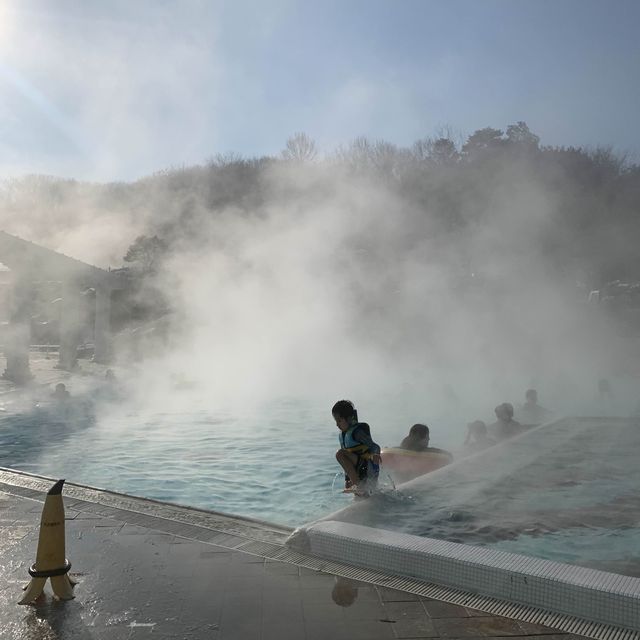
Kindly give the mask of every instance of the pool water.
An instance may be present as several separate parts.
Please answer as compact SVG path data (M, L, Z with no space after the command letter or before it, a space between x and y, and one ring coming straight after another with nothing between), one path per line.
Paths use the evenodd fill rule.
M462 460L395 490L389 484L381 494L360 503L341 493L341 479L335 458L337 431L324 405L316 406L297 400L281 400L254 410L227 412L192 406L188 410L148 411L129 403L102 403L90 389L67 406L54 405L48 400L0 411L0 466L6 467L145 497L294 526L340 511L335 518L376 527L490 547L640 576L640 549L636 548L640 526L640 465L636 464L640 443L639 421L610 418L594 419L566 419L531 431L519 438ZM390 434L374 425L386 423L380 412L371 420L376 438L383 446L397 440L401 432ZM447 449L464 434L453 431L439 433L437 444ZM410 419L389 406L399 424L410 424Z
M573 418L535 429L518 438L455 463L450 466L402 486L402 501L393 495L382 495L334 515L330 518L396 531L478 545L636 576L640 576L640 496L637 489L640 484L640 466L637 461L640 444L640 425L638 420L609 418Z
M298 398L279 398L248 407L235 402L231 410L211 409L214 404L199 389L178 391L172 388L156 401L138 396L115 398L105 395L99 380L88 377L74 379L72 401L64 407L51 400L49 388L20 397L0 397L0 466L140 496L294 526L313 520L352 503L354 497L342 494L342 482L335 456L338 445L338 430L329 412L335 398L325 397L311 401ZM398 444L416 418L405 398L374 397L361 400L376 441L383 446ZM452 418L452 429L440 420L434 434L438 446L450 447L464 439L463 422Z
M640 524L639 527L616 529L615 528L579 526L560 531L555 531L539 536L524 535L514 540L507 540L491 544L493 548L592 568L631 576L640 577L640 554L638 550L638 541L640 537Z
M327 423L326 416L287 407L271 413L266 420L262 414L233 415L203 411L144 414L127 411L100 416L100 412L78 410L77 403L71 412L50 405L32 409L19 415L0 415L0 466L12 468L139 496L290 525L297 525L349 503L350 498L331 489L337 469L335 458L337 436ZM304 438L300 436L300 422L305 425Z

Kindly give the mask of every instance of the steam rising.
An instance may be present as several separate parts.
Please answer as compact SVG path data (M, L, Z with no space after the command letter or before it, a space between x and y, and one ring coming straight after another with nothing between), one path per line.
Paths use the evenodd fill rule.
M160 236L170 247L149 279L167 300L170 313L161 320L149 319L148 334L158 334L160 324L170 327L167 340L144 343L136 377L144 398L157 409L175 402L188 386L187 402L250 404L283 397L305 397L328 407L338 397L351 397L374 426L398 431L407 420L460 426L474 418L490 418L493 406L505 400L518 404L528 386L537 386L543 403L559 411L591 411L598 378L631 372L627 336L596 306L587 304L587 292L612 274L635 275L628 238L636 229L618 201L611 206L621 212L608 228L589 216L638 169L622 166L612 153L542 148L523 122L509 128L509 136L488 128L473 135L462 149L448 138L422 141L409 150L361 139L320 160L312 140L301 134L291 139L282 159L246 160L236 156L218 157L205 166L163 172L131 184L98 185L33 177L5 182L2 194L2 225L6 230L100 266L119 266L126 249L137 235ZM568 178L567 170L577 168L579 160L604 181L579 194L585 176ZM121 362L130 359L130 344L122 341Z

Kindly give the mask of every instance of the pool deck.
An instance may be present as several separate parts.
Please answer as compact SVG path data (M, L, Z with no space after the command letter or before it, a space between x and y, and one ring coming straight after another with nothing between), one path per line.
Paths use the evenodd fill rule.
M303 567L283 544L290 530L272 525L66 484L63 492L66 514L66 554L72 564L71 575L78 579L74 601L60 602L52 599L49 583L44 597L34 606L17 605L29 577L27 570L35 559L43 500L51 481L1 468L0 473L0 638L10 640L102 639L153 638L225 640L325 640L375 640L385 638L528 638L574 640L577 636L380 586L336 577L328 572Z

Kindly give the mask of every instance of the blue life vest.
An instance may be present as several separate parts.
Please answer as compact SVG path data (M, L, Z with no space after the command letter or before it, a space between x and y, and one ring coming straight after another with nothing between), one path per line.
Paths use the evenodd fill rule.
M359 478L373 483L377 482L379 471L379 465L374 463L372 459L374 454L369 450L369 445L363 444L354 439L354 434L359 427L370 437L370 426L366 423L355 423L345 432L340 431L339 438L341 449L356 454L357 458L356 468ZM348 478L347 473L344 478Z
M365 423L353 423L346 432L340 431L339 438L341 449L351 451L358 454L368 452L368 446L361 443L354 439L354 432L359 428L364 429L366 433L370 433L369 425Z

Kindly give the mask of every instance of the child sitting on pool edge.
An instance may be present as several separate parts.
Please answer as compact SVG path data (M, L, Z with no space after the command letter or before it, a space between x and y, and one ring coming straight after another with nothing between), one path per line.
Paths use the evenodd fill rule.
M347 400L340 400L332 407L332 414L337 426L340 430L339 439L341 449L336 452L336 459L345 471L345 492L351 492L358 496L367 496L376 485L379 473L380 455L380 447L372 440L368 423L359 423L357 413L353 404Z

